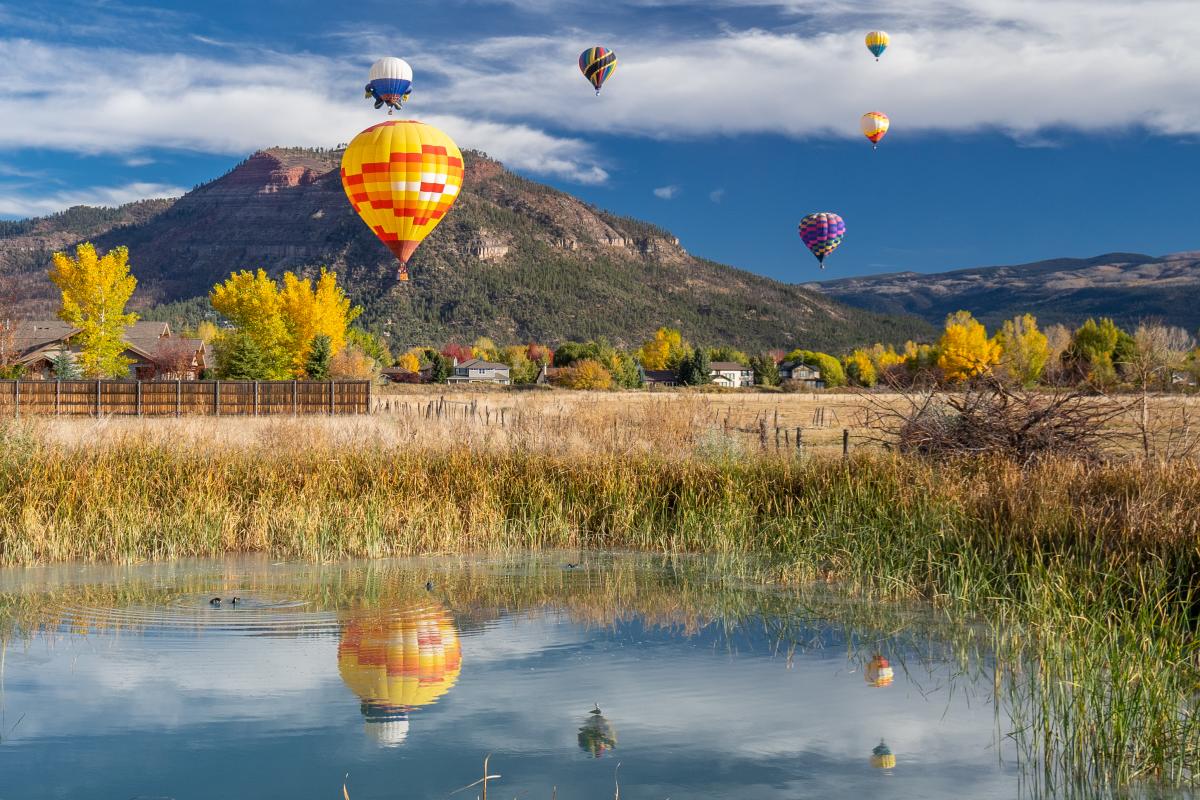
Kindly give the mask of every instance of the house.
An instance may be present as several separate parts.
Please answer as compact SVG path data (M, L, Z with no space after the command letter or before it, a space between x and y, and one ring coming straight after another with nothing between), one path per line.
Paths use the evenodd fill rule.
M785 361L778 366L780 381L794 381L809 389L818 389L825 387L819 370L812 366L798 361Z
M678 378L677 373L673 370L649 370L641 369L641 378L643 386L647 388L666 387L672 387L678 385Z
M202 340L172 336L168 322L138 321L126 329L124 356L130 360L129 377L139 379L196 380L206 368L213 364L211 350ZM23 367L25 379L51 380L55 378L53 362L60 352L77 353L78 347L73 340L80 331L70 324L57 320L21 320L12 322L11 340L15 354L14 362Z
M748 367L736 362L712 362L709 367L713 385L733 388L750 387L754 385L753 371Z
M493 383L506 385L511 384L510 367L505 364L486 361L482 359L472 358L460 364L456 362L451 375L447 379L447 383Z

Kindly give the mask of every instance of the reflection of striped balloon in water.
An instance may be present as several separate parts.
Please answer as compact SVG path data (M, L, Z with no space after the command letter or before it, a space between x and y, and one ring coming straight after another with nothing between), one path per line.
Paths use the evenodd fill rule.
M584 76L595 88L598 96L605 81L612 75L617 65L617 56L613 51L601 46L595 46L583 51L579 58L579 67Z
M817 259L822 269L824 268L824 259L840 245L844 237L845 231L845 223L839 215L829 212L819 212L804 217L799 224L799 236Z
M360 698L368 732L384 745L397 745L405 740L408 730L408 713L415 709L434 703L454 686L461 670L461 647L457 630L450 615L442 607L428 607L386 616L356 618L344 625L338 650L338 667L343 681Z
M867 665L864 672L865 679L870 686L877 688L885 687L893 683L894 679L894 671L888 660L881 655L876 655Z
M896 767L896 757L882 739L880 744L873 748L870 763L872 767L880 769L892 769Z
M389 120L366 129L352 140L342 157L341 172L343 187L355 211L400 261L398 280L408 281L407 263L422 240L437 226L456 200L462 187L464 172L462 154L450 137L438 129L414 120Z
M866 35L865 40L866 45L870 52L875 55L877 62L882 54L887 48L890 42L890 36L884 31L871 31Z
M887 115L881 112L873 111L863 115L860 121L861 129L866 138L873 144L873 149L875 149L880 141L886 134L890 126L890 121Z

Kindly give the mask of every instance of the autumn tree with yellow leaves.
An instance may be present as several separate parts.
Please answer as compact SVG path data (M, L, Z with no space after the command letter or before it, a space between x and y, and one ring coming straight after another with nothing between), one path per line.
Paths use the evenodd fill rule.
M687 355L691 348L682 338L681 331L661 326L656 332L653 338L644 343L635 353L635 357L644 369L653 370L676 369L683 357Z
M1031 386L1040 379L1050 356L1048 337L1039 330L1035 317L1029 313L1004 322L995 339L1000 348L1000 364L1007 377L1012 381L1023 386Z
M960 311L948 316L943 333L937 347L938 353L937 364L948 381L959 382L987 373L998 363L1000 355L1000 345L988 337L986 328L967 311Z
M53 266L48 275L62 293L59 318L80 330L73 338L79 349L77 364L85 378L126 377L132 360L123 354L127 347L124 339L125 329L137 320L139 316L124 309L138 282L130 273L127 248L118 246L101 257L91 243L77 245L74 257L62 252L53 253Z
M305 376L314 340L319 336L328 336L331 356L337 356L345 346L350 323L361 313L361 308L353 306L338 283L336 274L322 269L318 279L300 278L290 271L284 274L282 288L261 269L254 272L246 270L232 274L229 279L214 287L209 298L214 309L223 315L241 332L253 340L263 354L267 379L283 379Z

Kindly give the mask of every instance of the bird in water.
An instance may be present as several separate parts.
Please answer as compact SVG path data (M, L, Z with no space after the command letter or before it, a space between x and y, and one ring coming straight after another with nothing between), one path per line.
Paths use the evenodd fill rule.
M566 568L569 570L575 569L580 565L577 563L570 563L570 562L566 564Z
M433 583L432 581L428 581L425 583L425 587L426 591L432 591L434 587Z
M208 602L212 606L220 606L222 601L220 597L214 597Z
M594 702L594 708L590 713L593 715L601 715L602 713L598 703Z
M230 601L232 605L235 605L241 602L241 598L237 597L235 597Z

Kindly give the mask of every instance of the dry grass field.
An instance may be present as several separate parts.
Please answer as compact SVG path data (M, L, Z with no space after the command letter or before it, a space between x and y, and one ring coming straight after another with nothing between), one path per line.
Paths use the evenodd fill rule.
M127 418L26 418L48 439L67 446L146 438L210 448L262 444L283 447L316 444L350 447L360 443L440 448L449 445L491 450L518 450L559 454L654 454L668 457L745 455L766 452L840 455L845 431L852 451L877 447L880 436L868 422L882 408L903 408L910 402L902 394L849 392L794 393L667 391L635 392L597 392L452 389L445 387L389 387L375 392L373 415L360 417L241 417ZM1166 395L1150 398L1151 423L1180 432L1200 428L1200 396ZM1135 397L1097 398L1096 403L1125 404L1130 410L1112 424L1134 446L1140 408Z

